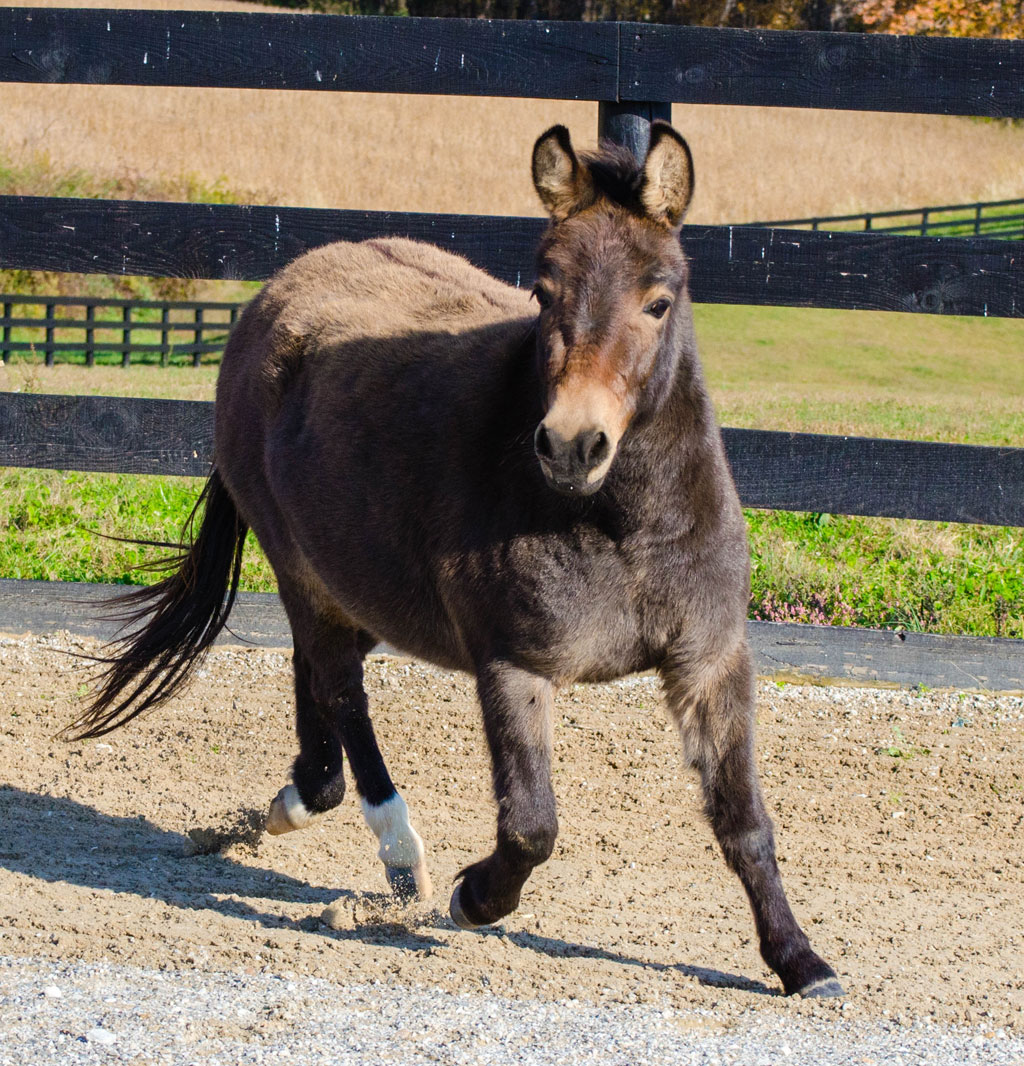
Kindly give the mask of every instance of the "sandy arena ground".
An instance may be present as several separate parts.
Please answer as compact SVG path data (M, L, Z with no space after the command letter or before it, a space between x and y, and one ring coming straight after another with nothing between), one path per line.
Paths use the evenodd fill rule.
M0 954L108 961L140 967L316 975L338 982L400 984L538 998L712 1008L720 1024L751 1011L917 1019L1024 1032L1024 698L760 684L759 758L789 897L814 946L837 968L850 997L844 1002L795 1003L780 996L778 981L760 960L747 903L701 816L695 779L683 768L652 677L565 691L557 703L554 781L562 829L556 854L531 878L518 913L484 934L457 932L447 916L448 890L458 869L491 849L494 812L486 757L470 680L403 659L372 657L366 679L382 746L426 844L437 898L402 910L391 903L372 839L353 795L308 830L280 838L261 837L262 812L286 778L293 756L289 654L262 649L218 648L184 698L98 742L64 744L51 738L80 705L90 668L65 653L96 648L66 636L0 639ZM221 849L198 855L189 835Z

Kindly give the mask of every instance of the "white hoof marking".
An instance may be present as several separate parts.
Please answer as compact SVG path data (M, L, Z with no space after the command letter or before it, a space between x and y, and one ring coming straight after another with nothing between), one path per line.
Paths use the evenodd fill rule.
M403 798L397 792L394 797L375 807L363 799L362 806L365 820L379 841L378 856L387 868L411 869L418 896L422 899L428 899L432 893L432 886L425 862L425 854L422 840L409 821L408 808Z
M293 784L289 784L278 793L271 805L265 828L267 833L275 836L306 827L314 819L314 814L307 809L301 799L297 789Z

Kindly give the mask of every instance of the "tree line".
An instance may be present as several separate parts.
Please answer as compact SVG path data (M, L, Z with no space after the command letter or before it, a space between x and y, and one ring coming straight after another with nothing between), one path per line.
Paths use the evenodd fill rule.
M618 20L717 27L853 31L908 34L1024 38L1024 0L274 0L275 5L339 14L586 21Z

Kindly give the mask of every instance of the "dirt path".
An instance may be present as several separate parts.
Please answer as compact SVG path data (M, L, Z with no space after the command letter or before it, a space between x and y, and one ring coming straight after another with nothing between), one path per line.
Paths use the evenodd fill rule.
M759 957L747 905L700 815L696 782L684 771L652 678L566 691L557 701L555 782L562 831L555 855L530 881L517 914L484 935L457 932L447 918L448 887L459 868L490 850L494 823L488 771L470 681L405 660L377 657L368 664L368 685L380 739L426 844L438 898L402 911L389 905L374 844L353 799L303 833L260 839L261 812L287 776L292 755L289 659L284 652L219 648L184 699L102 741L65 745L50 738L75 712L89 670L64 652L94 647L64 638L0 638L0 954L96 960L147 967L315 975L341 983L382 981L506 995L712 1008L719 1019L755 1010L964 1022L1024 1032L1024 698L760 685L759 757L790 899L817 949L836 966L850 995L845 1005L785 1001ZM221 853L187 855L190 830L225 834Z

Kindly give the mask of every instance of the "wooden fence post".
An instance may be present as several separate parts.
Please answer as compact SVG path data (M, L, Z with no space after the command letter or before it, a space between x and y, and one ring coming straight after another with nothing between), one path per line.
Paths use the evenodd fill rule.
M131 306L127 303L122 310L122 342L124 349L122 356L122 367L129 368L131 356L130 354L131 334L130 324L132 320L131 313Z
M54 364L54 343L55 333L53 324L55 313L55 302L51 299L45 303L45 336L44 359L46 367L52 367Z
M165 367L169 365L169 356L170 352L169 333L170 309L166 306L161 309L161 339L160 362L161 367Z
M598 128L599 138L608 140L629 149L641 163L646 157L650 139L650 124L657 119L671 121L671 104L654 102L620 102L614 103L601 101L599 105Z
M194 340L195 348L192 361L194 367L199 367L201 364L201 344L203 343L204 335L203 330L204 316L202 307L196 307L194 317L195 326L194 335Z
M94 366L95 360L95 332L93 326L95 318L95 307L91 302L85 306L85 318L87 324L85 330L85 354L86 366L90 367Z

